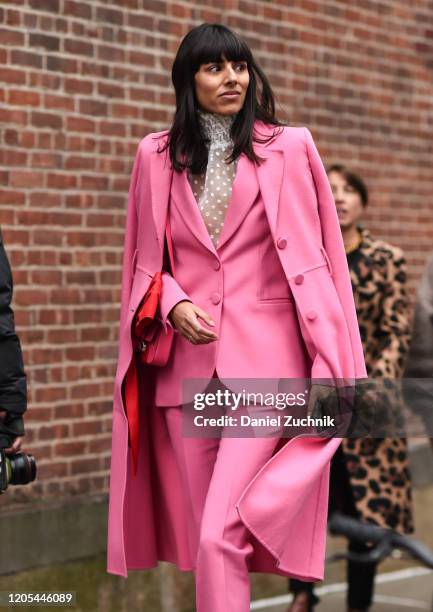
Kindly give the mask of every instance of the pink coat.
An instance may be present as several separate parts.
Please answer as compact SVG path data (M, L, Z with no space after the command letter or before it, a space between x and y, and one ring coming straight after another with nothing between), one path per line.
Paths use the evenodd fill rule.
M258 194L274 247L266 252L278 257L287 286L277 278L278 288L289 310L287 346L291 346L290 377L342 378L352 380L366 376L364 360L344 248L332 194L326 173L308 128L285 127L281 134L269 144L254 143L256 153L267 161L256 167L243 155L240 159L235 184L245 198L240 210L227 215L220 243L234 234ZM157 152L158 140L149 134L139 145L131 177L124 253L118 366L115 385L108 532L108 572L126 576L128 569L154 568L159 560L174 562L182 571L193 567L186 536L185 506L175 460L161 411L150 406L150 391L155 382L151 369L142 372L140 443L141 449L137 477L132 476L127 424L121 392L122 383L131 359L131 321L153 275L162 265L165 224L170 192L170 171L167 156ZM323 580L330 462L342 439L312 438L300 435L285 442L247 486L237 505L240 518L252 533L254 552L249 561L249 570L278 573L308 580ZM162 314L166 314L173 303L194 290L194 283L185 278L179 285L166 278ZM253 359L244 372L233 371L229 360L213 354L213 359L195 361L215 365L222 376L272 376L257 369ZM216 290L209 293L210 301L198 304L218 320ZM195 261L194 272L204 277L210 272L205 257ZM175 176L171 194L180 196L183 179ZM234 327L224 331L227 346L233 345ZM199 221L194 210L189 208L188 223L193 226ZM186 357L194 364L191 351L199 347L185 344ZM241 263L253 272L257 266L256 259ZM270 350L285 351L289 364L290 352L283 347L270 346ZM256 122L261 134L269 132L269 126ZM211 376L213 371L193 374L187 376ZM215 351L216 343L211 343L204 351ZM209 240L207 247L211 258L213 248ZM160 388L161 398L168 386L164 384ZM203 247L209 238L202 234ZM171 374L168 369L157 378Z

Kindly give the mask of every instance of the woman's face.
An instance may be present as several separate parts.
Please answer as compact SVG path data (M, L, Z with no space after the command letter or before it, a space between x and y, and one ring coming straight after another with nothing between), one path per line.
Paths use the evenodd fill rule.
M357 224L363 213L363 206L360 194L350 185L347 182L343 175L335 171L331 171L328 176L335 202L338 216L341 228L344 229Z
M222 63L212 63L202 64L195 75L195 89L197 100L200 106L204 111L226 115L230 115L239 112L244 103L249 81L249 73L246 61L228 61L223 57Z

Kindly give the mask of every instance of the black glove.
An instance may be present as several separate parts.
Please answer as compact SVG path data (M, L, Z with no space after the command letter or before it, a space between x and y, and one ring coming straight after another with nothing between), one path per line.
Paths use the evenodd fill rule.
M11 412L7 412L3 419L0 419L0 449L10 448L17 437L25 435L24 426L24 420L22 414L16 414Z

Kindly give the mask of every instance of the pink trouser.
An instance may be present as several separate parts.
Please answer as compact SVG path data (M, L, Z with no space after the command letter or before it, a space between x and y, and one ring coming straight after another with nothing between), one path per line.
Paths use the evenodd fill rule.
M279 438L223 438L219 439L187 438L182 436L182 408L178 406L160 408L166 411L167 425L180 469L189 504L188 513L189 518L188 534L192 558L196 560L195 576L196 580L196 612L250 612L250 583L246 560L253 550L249 540L249 532L239 518L236 505L246 486L272 455Z

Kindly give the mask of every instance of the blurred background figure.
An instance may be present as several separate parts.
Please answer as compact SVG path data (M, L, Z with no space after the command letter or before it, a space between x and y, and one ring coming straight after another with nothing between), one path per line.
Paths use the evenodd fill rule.
M351 278L368 375L372 378L398 378L402 375L409 347L410 329L408 310L409 303L406 288L406 262L401 249L373 237L360 223L368 201L368 190L362 178L343 165L335 164L328 169L328 176L334 196L343 237ZM408 465L407 442L405 438L345 438L332 459L329 502L329 514L337 510L351 516L406 534L413 533L411 478ZM348 583L347 608L349 612L366 612L372 603L377 565L347 561L347 574ZM288 612L307 612L320 600L313 591L313 584L291 579L288 586L295 597ZM349 551L362 552L370 548L349 540Z
M412 410L420 415L424 422L427 435L430 439L430 443L433 451L433 387L432 383L433 375L433 252L427 262L426 268L417 291L417 300L414 313L412 334L410 347L405 369L404 376L407 381L403 388L405 392L405 402ZM411 379L426 379L425 383L420 380Z
M3 243L2 235L0 229L0 449L4 449L6 454L12 454L20 451L24 429L23 415L27 407L27 388L20 342L15 332L14 315L11 306L13 288L12 273Z

